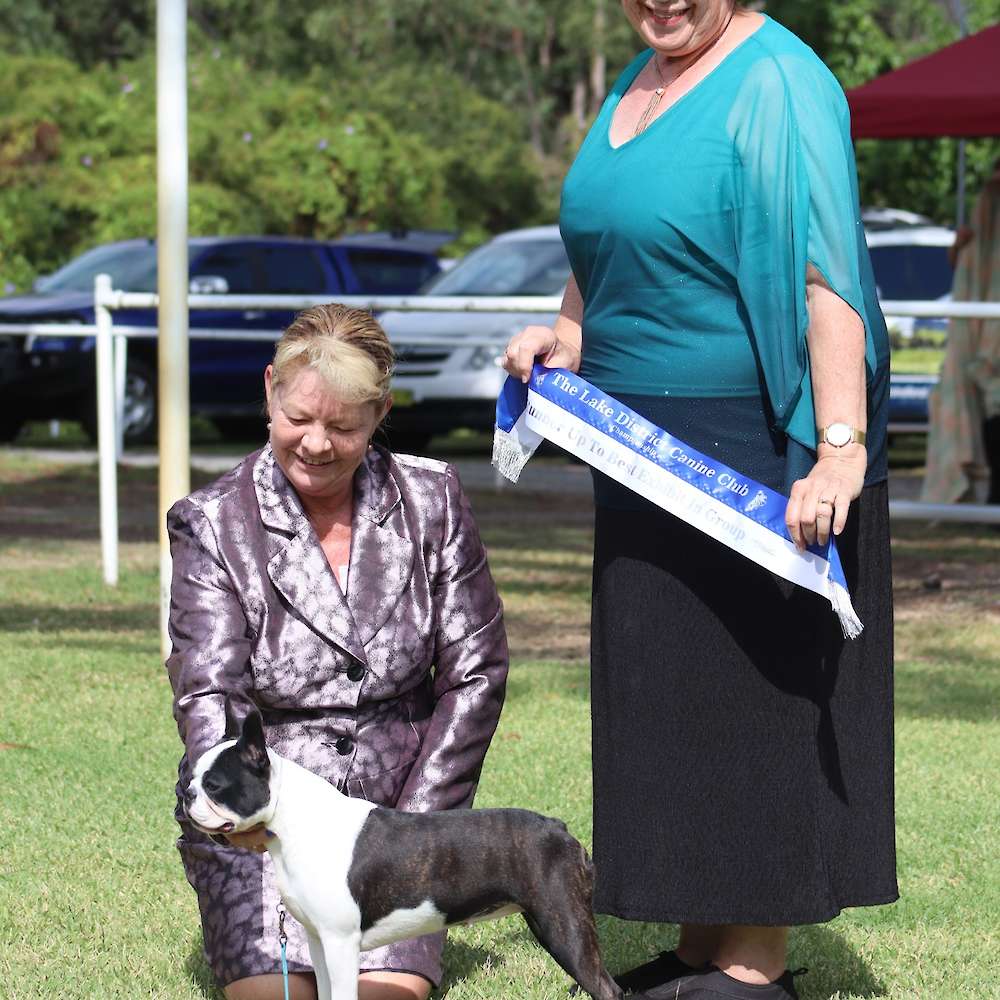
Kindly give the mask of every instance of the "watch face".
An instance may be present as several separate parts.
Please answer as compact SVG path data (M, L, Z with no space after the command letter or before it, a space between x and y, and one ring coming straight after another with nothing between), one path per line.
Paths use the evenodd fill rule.
M849 443L852 438L852 429L849 425L842 423L833 423L826 428L825 441L835 447L841 447Z

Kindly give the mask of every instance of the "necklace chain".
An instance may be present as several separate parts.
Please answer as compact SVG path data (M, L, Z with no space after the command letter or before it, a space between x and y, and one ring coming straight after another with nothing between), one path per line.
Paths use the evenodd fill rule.
M701 57L711 51L727 31L735 13L735 4L728 18L718 35L704 46L686 66L668 83L664 78L660 68L658 55L654 50L652 62L660 84L654 91L645 110L639 120L633 133L632 138L636 137L646 129L654 118L662 97L668 87L675 83L693 66L698 62Z

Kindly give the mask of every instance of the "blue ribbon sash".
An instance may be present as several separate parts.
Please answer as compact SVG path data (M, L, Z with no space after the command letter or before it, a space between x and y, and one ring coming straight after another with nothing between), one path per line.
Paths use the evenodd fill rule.
M784 519L788 498L681 441L569 370L535 366L527 385L509 376L498 399L493 464L502 475L514 482L542 439L546 438L639 495L776 574L827 598L838 616L846 638L857 638L863 627L852 606L844 574L833 536L826 544L799 551L790 538Z

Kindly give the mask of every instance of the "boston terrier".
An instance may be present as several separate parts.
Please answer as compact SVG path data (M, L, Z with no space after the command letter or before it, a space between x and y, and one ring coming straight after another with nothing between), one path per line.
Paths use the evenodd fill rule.
M538 941L564 970L595 1000L618 1000L623 994L602 965L591 905L593 867L588 856L562 822L522 809L451 810L432 813L405 813L346 796L327 781L266 747L261 715L255 709L239 724L227 703L227 738L200 757L184 795L186 813L196 828L213 835L239 832L262 823L275 835L268 845L284 905L306 929L320 1000L356 1000L360 951L446 928L521 912Z

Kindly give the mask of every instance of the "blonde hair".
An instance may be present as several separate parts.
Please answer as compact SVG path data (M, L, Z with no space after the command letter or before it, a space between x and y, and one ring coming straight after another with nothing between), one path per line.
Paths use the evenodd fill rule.
M380 325L369 312L334 303L309 308L299 313L277 342L272 365L271 386L276 389L289 382L302 370L307 368L317 372L333 394L343 401L351 403L384 402L389 396L395 357L392 346Z

